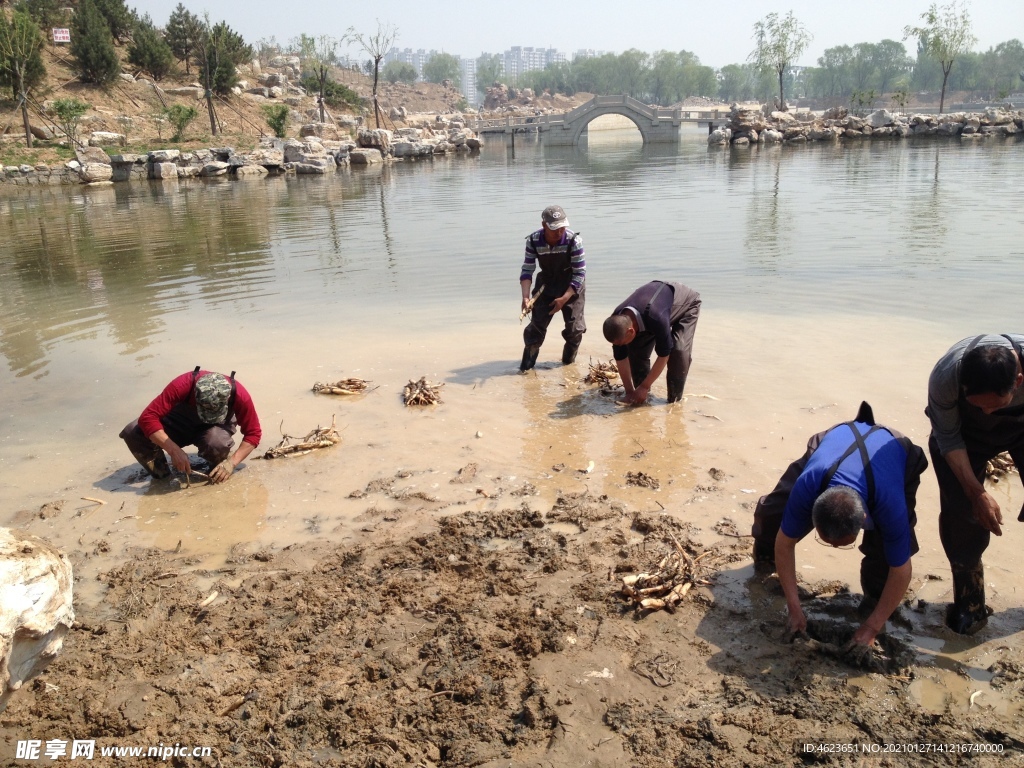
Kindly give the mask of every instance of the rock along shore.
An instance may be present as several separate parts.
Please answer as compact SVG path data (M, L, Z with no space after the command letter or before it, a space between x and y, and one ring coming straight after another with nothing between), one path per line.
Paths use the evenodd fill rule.
M240 153L229 147L184 151L173 149L154 150L144 154L110 154L95 146L85 147L77 153L78 158L59 166L39 165L6 166L0 169L0 186L108 185L117 182L227 176L242 178L286 173L307 174L324 174L346 165L366 165L480 150L483 141L461 121L438 119L436 128L407 127L396 130L358 128L354 141L332 124L310 124L303 126L298 139L281 140L265 139L252 152Z
M991 108L982 113L957 112L939 115L914 114L909 116L895 115L882 108L864 117L853 116L843 107L828 110L820 116L800 115L776 111L766 114L759 108L749 108L732 105L729 123L712 131L708 138L708 145L735 146L768 143L799 143L811 141L826 141L927 136L938 136L967 140L1024 135L1024 110L1011 111Z

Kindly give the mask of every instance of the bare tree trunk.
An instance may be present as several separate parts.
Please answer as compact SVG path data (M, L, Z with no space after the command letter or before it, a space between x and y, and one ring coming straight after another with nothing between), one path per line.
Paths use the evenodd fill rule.
M783 70L781 67L778 71L778 75L780 92L780 102L779 107L781 111L788 111L786 105L784 94L784 85L783 87L784 79Z
M320 123L325 123L325 116L324 101L326 81L328 74L326 66L321 68L319 75L319 84L320 84L318 105L319 109Z
M27 105L27 95L24 83L24 73L20 66L17 71L18 81L18 91L20 100L27 147L32 149L33 145L33 139L29 119Z
M942 66L943 74L943 81L940 98L939 114L942 114L944 109L944 99L947 82L950 71L951 69L952 61L948 67L944 65Z
M376 128L380 129L380 110L377 95L378 91L379 69L380 57L374 57L374 71L373 94L374 109L375 113Z

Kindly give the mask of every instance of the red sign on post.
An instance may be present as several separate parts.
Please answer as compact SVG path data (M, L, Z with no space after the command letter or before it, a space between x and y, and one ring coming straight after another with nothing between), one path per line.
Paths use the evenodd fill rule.
M53 43L61 42L70 43L70 28L52 28Z

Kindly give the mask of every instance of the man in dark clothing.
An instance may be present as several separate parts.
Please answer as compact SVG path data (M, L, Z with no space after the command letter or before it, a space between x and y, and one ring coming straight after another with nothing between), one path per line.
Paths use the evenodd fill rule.
M646 401L653 384L667 367L668 403L681 400L692 358L692 347L701 304L700 294L680 283L653 281L639 288L614 310L603 326L604 336L613 346L613 354L625 391L625 401L640 405ZM652 367L651 362L652 351L658 356Z
M197 366L194 371L175 377L146 408L138 419L128 424L119 434L135 457L151 476L160 479L169 477L170 471L164 451L170 455L173 465L182 473L190 473L191 466L182 446L196 445L200 456L211 466L210 479L217 484L229 479L237 466L255 449L261 438L261 428L253 402L248 392L234 377L202 370ZM237 450L231 455L236 424L244 437Z
M526 372L534 367L552 317L561 310L565 323L562 362L567 365L574 361L586 327L584 317L586 262L581 236L571 231L564 211L559 205L546 207L542 213L542 228L530 234L526 239L525 259L521 270L522 308L523 313L532 312L531 320L524 332L524 350L520 370ZM531 299L532 277L539 263L540 269Z
M953 577L953 602L946 615L947 625L960 634L973 634L985 626L991 610L986 606L982 556L990 542L991 534L1001 536L1002 514L997 501L984 488L986 462L1006 450L1018 468L1024 465L1024 334L969 336L956 344L936 363L929 380L927 413L932 425L929 448L940 491L939 534ZM1024 509L1018 519L1024 521Z
M875 424L870 407L864 402L854 421L842 423L811 437L805 455L791 464L772 492L758 501L752 529L756 570L776 569L787 600L790 632L804 632L807 621L800 605L795 572L795 549L797 542L813 530L821 543L838 548L853 547L861 528L864 532L860 548L863 623L852 638L855 645L869 646L903 598L912 576L911 556L917 552L915 505L921 475L928 466L923 450L895 430Z

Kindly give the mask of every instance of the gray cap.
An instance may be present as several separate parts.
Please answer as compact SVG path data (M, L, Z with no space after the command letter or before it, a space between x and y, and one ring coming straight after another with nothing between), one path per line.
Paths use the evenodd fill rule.
M565 212L561 206L553 205L544 209L541 215L543 223L547 225L549 229L561 229L569 225Z

